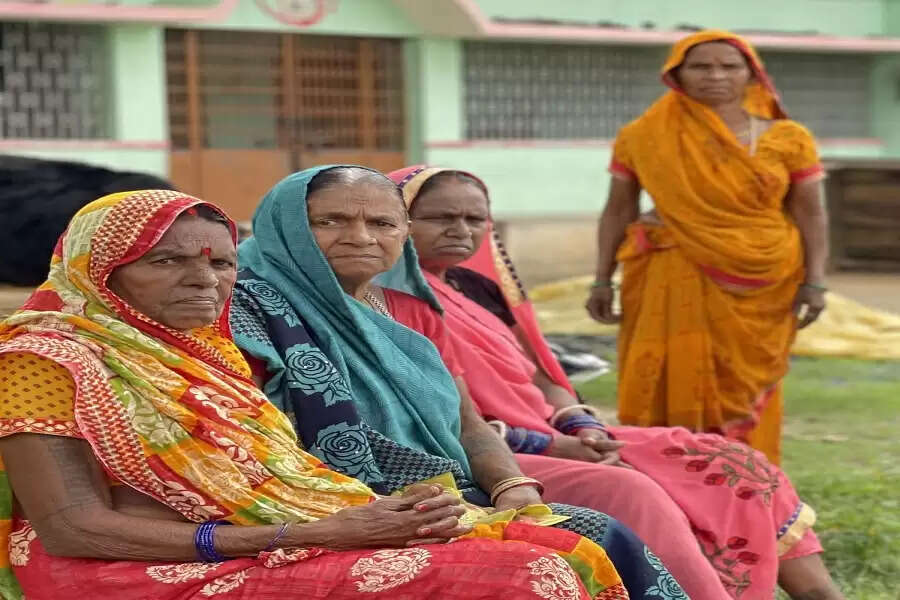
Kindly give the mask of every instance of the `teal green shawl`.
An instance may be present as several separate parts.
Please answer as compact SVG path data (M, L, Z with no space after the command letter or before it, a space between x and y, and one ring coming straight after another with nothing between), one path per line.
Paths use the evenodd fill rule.
M424 336L375 311L344 293L314 238L308 223L306 198L308 182L319 172L338 165L311 168L291 175L279 182L262 200L253 217L253 237L240 244L238 251L240 269L247 269L276 289L293 307L318 345L348 383L353 400L361 417L369 426L398 443L435 455L458 461L468 476L470 472L465 452L460 442L460 400L454 380L445 367L435 346ZM412 243L408 241L396 267L379 278L379 284L423 298L440 311L440 306L421 273Z

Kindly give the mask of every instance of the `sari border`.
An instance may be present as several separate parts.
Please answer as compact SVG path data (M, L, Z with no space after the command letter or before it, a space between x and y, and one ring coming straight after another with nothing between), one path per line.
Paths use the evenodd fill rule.
M813 181L819 181L826 178L826 172L822 163L818 163L813 166L790 173L790 180L792 184L803 183Z
M763 279L747 278L727 273L714 267L704 265L700 265L701 271L709 277L716 283L754 289L761 288L769 285L774 282Z
M777 555L780 557L784 555L799 542L813 526L817 519L816 510L801 501L793 513L780 528L777 533Z
M628 181L634 181L638 179L635 172L620 162L614 159L612 159L608 168L608 172L614 177Z

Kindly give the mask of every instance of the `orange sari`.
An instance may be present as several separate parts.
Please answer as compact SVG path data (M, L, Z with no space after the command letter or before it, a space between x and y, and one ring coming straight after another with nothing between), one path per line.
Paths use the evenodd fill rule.
M787 372L789 350L797 327L791 306L803 276L803 246L798 230L783 208L792 184L822 177L823 172L810 132L787 118L758 56L745 40L729 32L704 30L677 43L663 69L663 81L672 88L637 120L624 127L617 138L610 170L614 177L636 179L652 198L661 223L632 223L617 256L625 271L622 292L623 320L620 336L619 420L624 424L644 426L683 426L691 430L721 433L746 442L764 452L772 462L779 462L782 398L779 382ZM746 92L744 107L751 115L776 121L758 139L754 154L741 144L713 110L681 93L672 74L694 45L712 41L727 41L742 51L756 76Z

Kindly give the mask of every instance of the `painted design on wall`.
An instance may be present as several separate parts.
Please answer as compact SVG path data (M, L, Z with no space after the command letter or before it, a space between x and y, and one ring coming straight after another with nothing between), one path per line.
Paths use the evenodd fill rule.
M336 12L338 0L256 0L257 4L262 11L279 21L286 24L303 27L313 25L321 21L326 14Z

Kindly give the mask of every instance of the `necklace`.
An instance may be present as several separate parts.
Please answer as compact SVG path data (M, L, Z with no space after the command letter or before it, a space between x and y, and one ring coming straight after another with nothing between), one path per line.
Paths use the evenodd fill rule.
M383 302L371 291L365 291L364 298L371 307L384 316L392 319L392 316L384 302Z

